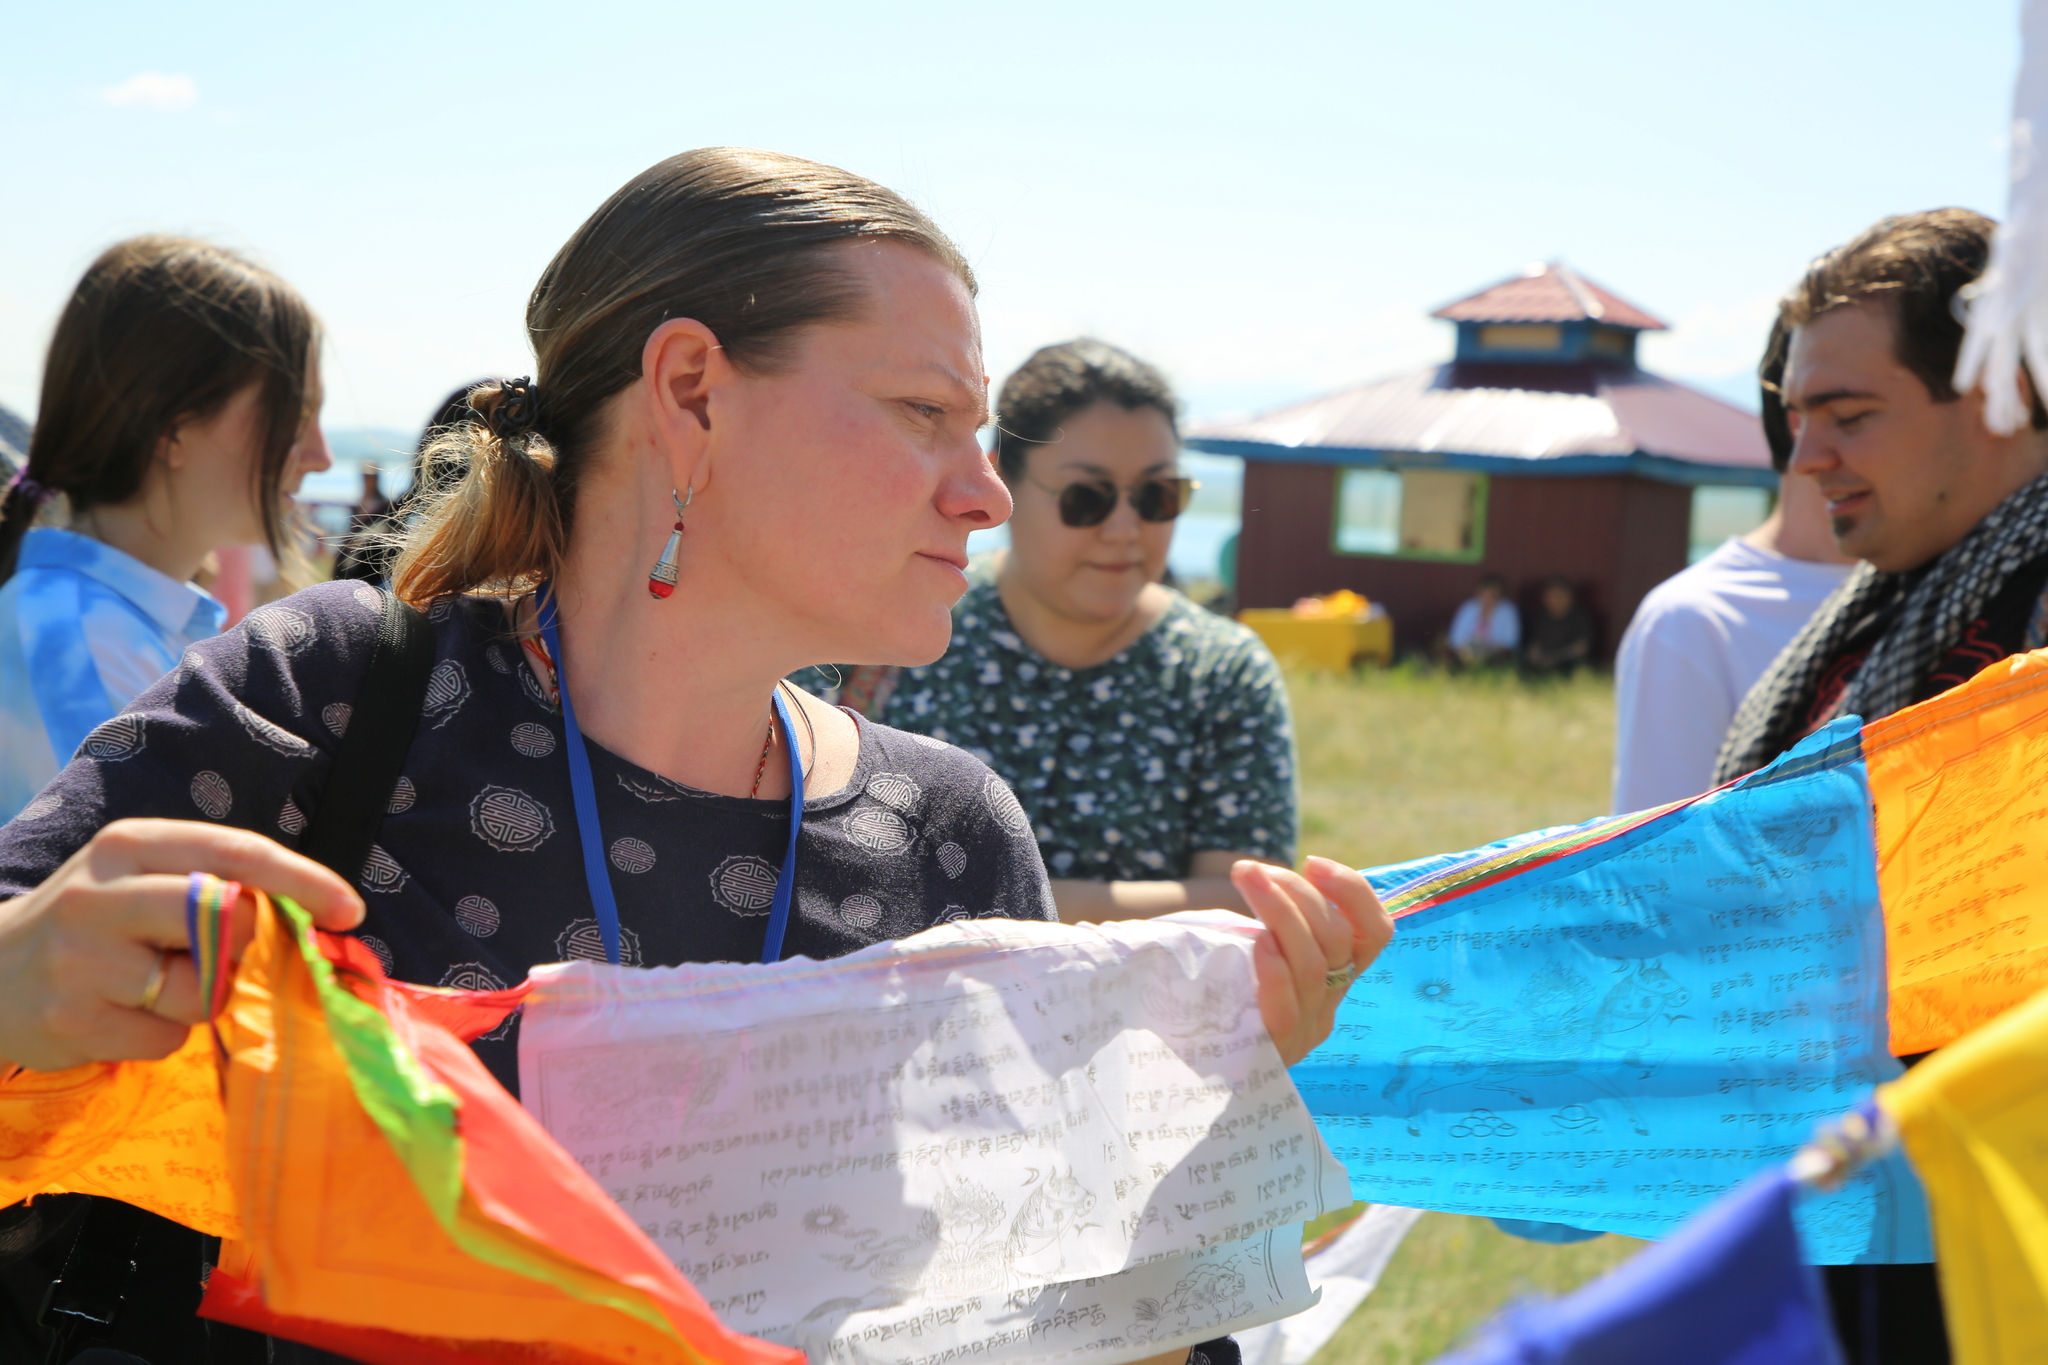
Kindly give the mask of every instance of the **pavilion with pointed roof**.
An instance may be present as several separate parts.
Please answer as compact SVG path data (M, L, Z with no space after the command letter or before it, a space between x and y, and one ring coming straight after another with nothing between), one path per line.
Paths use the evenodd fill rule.
M1196 426L1184 440L1190 449L1244 457L1243 521L1236 553L1237 601L1244 607L1284 606L1303 596L1350 588L1387 605L1403 648L1423 648L1447 630L1452 615L1486 573L1500 573L1527 614L1545 577L1570 578L1599 621L1607 658L1644 593L1686 565L1696 488L1777 486L1758 417L1716 397L1641 369L1636 360L1637 337L1666 324L1562 264L1551 262L1434 311L1457 329L1454 355L1446 362L1238 420Z

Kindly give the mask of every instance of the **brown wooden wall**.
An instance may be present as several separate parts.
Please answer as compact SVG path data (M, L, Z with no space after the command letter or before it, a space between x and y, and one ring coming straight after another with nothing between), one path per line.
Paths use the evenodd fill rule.
M1601 656L1610 662L1621 633L1647 590L1686 566L1690 526L1690 488L1628 476L1564 477L1493 476L1490 480L1484 559L1472 564L1337 554L1331 548L1338 467L1334 465L1246 460L1243 492L1243 527L1237 551L1239 606L1285 606L1302 596L1349 588L1385 605L1394 618L1398 648L1425 649L1447 630L1453 615L1487 571L1501 573L1525 618L1535 609L1541 578L1561 574L1574 582L1599 623Z

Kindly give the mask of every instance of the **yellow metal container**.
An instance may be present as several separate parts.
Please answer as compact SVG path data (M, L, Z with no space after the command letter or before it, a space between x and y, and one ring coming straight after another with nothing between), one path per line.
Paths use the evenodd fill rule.
M1255 631L1279 661L1332 671L1345 671L1361 660L1386 665L1393 658L1393 630L1390 616L1380 611L1365 619L1301 617L1289 608L1253 608L1240 611L1237 618Z

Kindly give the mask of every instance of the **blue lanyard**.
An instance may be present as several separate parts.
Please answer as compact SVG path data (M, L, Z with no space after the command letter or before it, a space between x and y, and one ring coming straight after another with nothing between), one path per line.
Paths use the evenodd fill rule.
M564 725L574 807L586 878L608 962L621 963L621 938L619 916L599 825L594 783L587 749L574 713L557 626L556 610L550 584L542 583L538 594L541 630L552 661ZM786 740L791 782L789 837L774 896L761 959L765 963L780 961L793 899L797 848L804 807L804 774L788 711L778 688L772 695L773 708Z

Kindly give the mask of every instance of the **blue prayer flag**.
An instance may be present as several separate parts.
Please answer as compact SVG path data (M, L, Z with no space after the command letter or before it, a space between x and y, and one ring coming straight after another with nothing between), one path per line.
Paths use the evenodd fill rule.
M1748 780L1649 818L1629 816L1367 873L1393 910L1420 903L1346 1001L1331 1040L1293 1070L1298 1086L1362 1200L1658 1237L1768 1164L1788 1158L1817 1122L1843 1113L1901 1070L1887 1050L1885 944L1858 721L1833 723ZM1904 1158L1896 1154L1800 1209L1807 1250L1819 1264L1933 1260L1923 1195Z
M1792 1214L1799 1188L1782 1166L1749 1182L1687 1223L1668 1241L1652 1247L1561 1301L1525 1304L1509 1310L1470 1347L1443 1358L1439 1365L1813 1365L1842 1365L1817 1273L1805 1262Z

